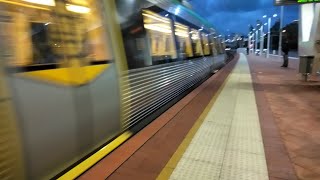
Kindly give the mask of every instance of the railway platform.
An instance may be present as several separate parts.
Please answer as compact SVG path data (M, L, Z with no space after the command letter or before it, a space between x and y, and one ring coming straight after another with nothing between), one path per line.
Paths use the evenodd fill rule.
M290 60L289 68L280 68L282 59L274 58L268 59L251 55L247 56L241 53L227 65L199 86L147 126L78 178L82 180L89 179L108 179L112 180L121 179L167 179L178 180L193 179L268 180L320 179L320 82L317 76L308 82L304 82L298 74L298 61L294 59Z

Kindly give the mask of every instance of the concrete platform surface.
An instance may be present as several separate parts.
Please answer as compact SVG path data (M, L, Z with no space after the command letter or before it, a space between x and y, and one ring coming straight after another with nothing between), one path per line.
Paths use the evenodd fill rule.
M258 180L268 179L273 180L320 179L320 77L312 77L311 81L304 82L298 72L298 59L290 59L289 68L281 68L281 58L267 58L241 54L225 67L177 103L137 134L80 177L79 179L192 179L229 179Z

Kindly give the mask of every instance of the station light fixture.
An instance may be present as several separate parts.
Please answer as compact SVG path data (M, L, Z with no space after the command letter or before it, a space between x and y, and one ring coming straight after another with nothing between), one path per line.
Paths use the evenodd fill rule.
M275 14L274 13L273 17L277 17L279 15Z
M264 15L263 18L267 18L267 15Z
M285 30L281 31L284 33L287 31Z

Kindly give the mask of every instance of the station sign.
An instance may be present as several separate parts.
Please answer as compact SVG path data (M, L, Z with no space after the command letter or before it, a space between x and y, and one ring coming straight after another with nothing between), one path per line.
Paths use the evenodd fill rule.
M288 5L300 4L311 3L320 3L320 0L274 0L274 4L277 6Z

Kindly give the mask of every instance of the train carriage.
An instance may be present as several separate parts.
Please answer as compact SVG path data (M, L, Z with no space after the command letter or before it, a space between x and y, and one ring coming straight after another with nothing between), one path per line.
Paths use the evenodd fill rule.
M0 0L0 34L1 38L0 89L1 122L0 131L5 134L1 146L1 151L7 153L6 156L0 156L0 160L3 164L0 168L0 179L43 179L54 178L69 179L76 178L91 166L74 170L78 165L116 140L120 144L167 109L175 102L225 64L223 44L216 31L211 25L191 10L174 0L143 0L139 1L129 0ZM104 157L101 156L92 161L93 163ZM112 149L103 152L104 156Z

